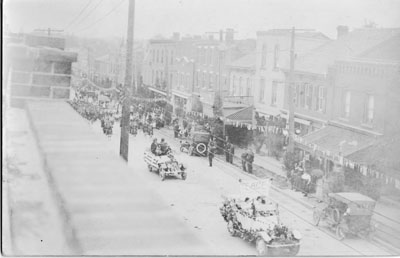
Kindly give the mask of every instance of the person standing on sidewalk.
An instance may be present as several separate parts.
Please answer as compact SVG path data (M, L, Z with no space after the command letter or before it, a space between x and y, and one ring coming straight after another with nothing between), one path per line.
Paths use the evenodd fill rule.
M231 143L229 141L228 137L226 137L225 145L224 148L226 160L226 162L229 162L230 157L230 153Z
M246 165L247 161L247 156L248 154L246 149L242 154L241 157L243 171L247 172L247 163Z
M254 154L254 152L250 149L248 150L247 159L247 169L250 174L252 174L253 170Z
M230 145L229 156L229 160L228 162L232 164L233 164L234 149L234 146L231 142Z
M214 157L215 153L216 146L214 140L212 140L210 139L207 149L208 153L209 162L209 166L212 167L212 161Z
M304 196L307 197L310 190L311 184L311 176L306 170L301 177L302 181L303 191Z

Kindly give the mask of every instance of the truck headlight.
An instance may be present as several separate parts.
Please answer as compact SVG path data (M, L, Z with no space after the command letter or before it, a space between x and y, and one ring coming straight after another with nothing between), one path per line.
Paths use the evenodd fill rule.
M297 230L293 230L292 233L293 237L298 240L300 240L302 238L301 233Z

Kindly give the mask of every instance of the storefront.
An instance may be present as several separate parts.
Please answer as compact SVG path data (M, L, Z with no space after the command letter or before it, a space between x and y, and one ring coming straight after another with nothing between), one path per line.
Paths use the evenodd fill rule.
M191 111L190 100L190 94L183 92L175 90L173 90L172 93L173 100L172 100L174 112L178 109L178 108L182 110L182 112L187 112Z

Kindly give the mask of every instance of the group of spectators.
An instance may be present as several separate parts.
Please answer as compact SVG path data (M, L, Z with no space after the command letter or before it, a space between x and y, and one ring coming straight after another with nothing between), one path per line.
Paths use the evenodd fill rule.
M242 166L243 171L247 172L251 174L253 173L253 166L254 158L255 156L253 151L251 150L253 149L248 148L243 152L241 156Z
M289 172L288 177L289 180L291 184L291 189L293 190L303 192L304 196L308 196L308 195L312 190L313 192L313 179L309 172L305 169L305 167L304 162L300 162L295 164L295 168L291 171Z

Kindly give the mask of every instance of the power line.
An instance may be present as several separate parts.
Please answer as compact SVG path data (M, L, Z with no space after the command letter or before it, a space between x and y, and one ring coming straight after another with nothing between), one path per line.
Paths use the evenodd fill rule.
M76 17L71 20L71 22L63 29L65 30L70 27L73 23L79 19L79 18L87 8L93 1L94 0L89 0L87 4L85 6L79 13Z
M119 2L112 10L99 19L94 22L88 26L78 31L83 31L91 27L104 19L117 9L124 1L125 0L123 0Z
M80 25L81 24L94 12L104 0L100 0L87 14L87 15L83 17L77 25Z

